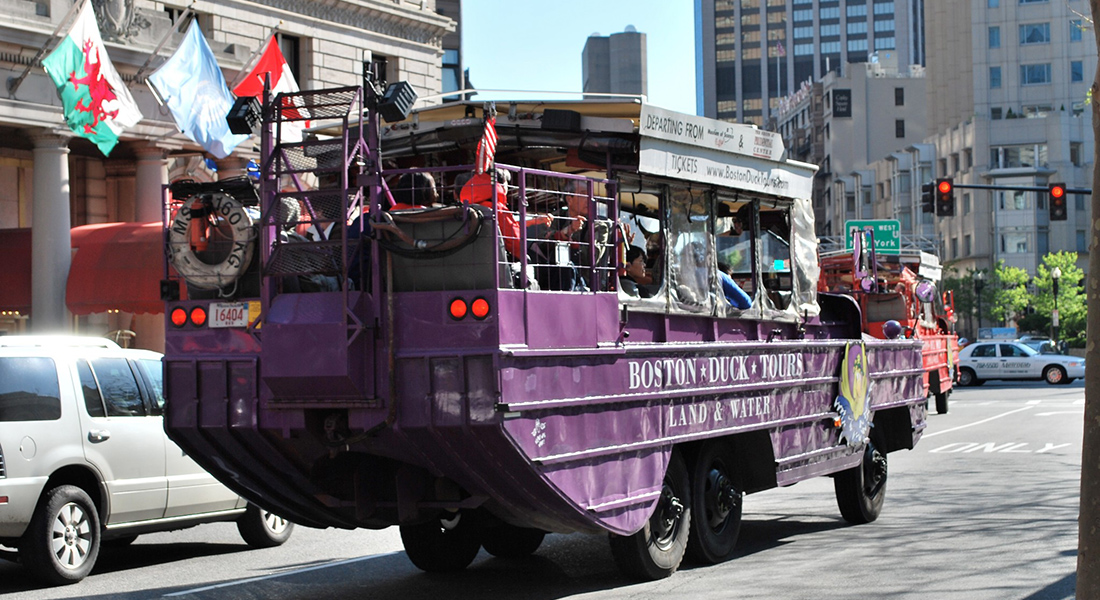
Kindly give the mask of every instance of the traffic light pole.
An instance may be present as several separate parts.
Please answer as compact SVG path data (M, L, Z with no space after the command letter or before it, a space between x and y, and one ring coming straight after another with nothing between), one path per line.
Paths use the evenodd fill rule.
M965 184L955 183L953 187L956 189L977 189L1007 191L1018 191L1049 192L1049 186L1008 186L980 184ZM1087 188L1065 188L1066 194L1092 194L1092 190Z

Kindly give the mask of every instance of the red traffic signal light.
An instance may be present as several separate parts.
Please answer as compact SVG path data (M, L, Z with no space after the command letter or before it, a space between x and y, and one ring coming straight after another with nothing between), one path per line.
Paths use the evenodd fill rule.
M954 216L955 212L955 205L953 193L954 186L952 178L941 178L936 181L935 208L935 212L936 216Z
M1051 221L1056 221L1067 220L1066 191L1065 184L1061 183L1053 183L1048 186L1049 194L1049 217Z

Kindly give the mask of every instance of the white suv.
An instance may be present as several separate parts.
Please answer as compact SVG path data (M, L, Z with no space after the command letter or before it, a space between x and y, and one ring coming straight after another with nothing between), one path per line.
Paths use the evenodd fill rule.
M180 529L203 523L235 520L243 538L252 547L272 547L285 542L294 525L243 500L198 466L165 433L162 420L164 404L160 353L123 348L103 338L44 336L0 336L0 544L18 549L20 560L37 578L52 584L74 583L91 571L102 544L125 545L143 533Z

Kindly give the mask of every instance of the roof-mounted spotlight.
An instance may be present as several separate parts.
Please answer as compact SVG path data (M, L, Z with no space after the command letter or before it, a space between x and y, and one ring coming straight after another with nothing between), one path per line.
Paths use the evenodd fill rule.
M250 135L258 131L261 115L261 108L257 98L249 96L242 96L237 98L226 118L227 123L232 133L240 135Z
M387 88L378 104L378 111L383 120L389 123L398 122L407 118L417 98L417 93L411 84L403 81L390 84Z

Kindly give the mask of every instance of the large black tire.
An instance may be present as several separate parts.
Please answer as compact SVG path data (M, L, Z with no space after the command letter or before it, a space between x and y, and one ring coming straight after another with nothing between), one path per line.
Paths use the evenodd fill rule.
M947 392L934 393L936 410L937 414L948 414L948 399L949 393Z
M62 585L75 583L86 577L93 567L98 556L101 540L99 517L93 502L85 491L75 486L61 485L48 491L40 500L21 542L20 550L22 561L35 577L49 585Z
M617 565L624 574L637 580L654 580L668 577L677 570L685 554L691 527L691 496L690 483L686 467L680 453L674 449L665 475L662 493L656 504L654 512L640 531L628 536L610 535L611 551Z
M728 560L733 555L741 526L743 489L735 465L734 456L728 443L718 440L704 441L692 468L692 511L691 532L687 549L688 556L695 561L714 564Z
M1051 385L1059 385L1064 383L1067 377L1065 369L1057 365L1052 365L1045 368L1043 372L1043 377L1046 382Z
M452 515L448 513L443 518L435 518L425 523L400 526L400 534L407 555L415 566L426 572L451 572L463 570L472 563L480 548L480 533L467 514L460 513Z
M963 387L981 385L982 380L978 379L973 371L973 370L964 367L959 370L959 385Z
M863 524L875 521L881 512L886 494L887 472L887 455L879 451L872 442L868 442L863 454L861 464L836 474L834 478L834 488L839 508L844 519L853 524Z
M281 545L288 540L294 528L294 524L281 517L250 503L245 512L237 521L238 531L246 543L253 548L269 548Z
M535 553L544 539L546 532L538 529L520 527L508 524L502 524L498 526L485 528L482 533L481 542L482 547L491 555L501 558L521 558L529 556Z

